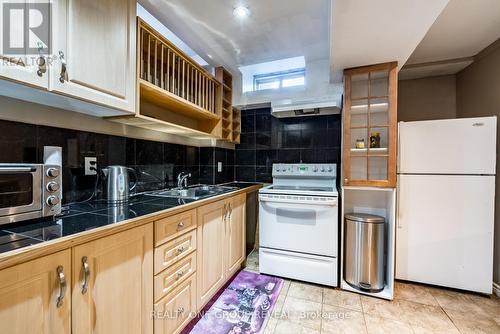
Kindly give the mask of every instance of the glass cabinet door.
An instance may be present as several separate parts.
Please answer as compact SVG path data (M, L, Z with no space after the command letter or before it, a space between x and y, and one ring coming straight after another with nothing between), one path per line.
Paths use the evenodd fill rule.
M348 70L345 71L344 136L343 173L344 185L394 187L396 179L396 102L396 88L397 83L395 63L389 63Z

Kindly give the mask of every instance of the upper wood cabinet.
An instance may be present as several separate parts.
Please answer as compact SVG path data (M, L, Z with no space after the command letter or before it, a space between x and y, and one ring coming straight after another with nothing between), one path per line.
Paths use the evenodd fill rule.
M387 63L344 70L344 80L345 86L343 120L343 186L361 186L396 187L397 121L397 62Z
M149 334L153 332L151 315L153 307L153 227L151 223L142 226L74 247L72 255L73 270L72 307L72 334L108 333L133 334Z
M40 56L46 62L47 48L39 36L35 34L31 34L29 43L25 40L23 31L25 27L23 24L24 11L30 9L36 9L36 6L46 5L48 9L49 0L33 1L26 0L22 1L0 0L0 18L2 18L2 23L0 27L0 78L10 80L19 83L23 83L32 86L46 89L48 87L49 77L46 69L39 60ZM32 46L40 45L43 52L39 55L35 54L28 48ZM42 19L50 20L47 17ZM5 30L10 28L10 32ZM11 38L6 40L3 38ZM16 22L10 22L11 20Z
M50 89L61 94L74 97L105 106L133 112L136 108L136 0L60 0L52 2L53 19L52 52L59 58L51 65Z
M19 334L35 333L40 334L71 334L71 302L70 298L71 280L71 254L69 249L51 255L8 268L0 271L0 333Z

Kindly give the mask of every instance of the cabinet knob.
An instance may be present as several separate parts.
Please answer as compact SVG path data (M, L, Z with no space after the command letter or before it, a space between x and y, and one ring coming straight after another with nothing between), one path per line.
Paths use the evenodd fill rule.
M59 51L59 58L61 62L61 71L59 80L62 84L63 83L68 80L67 68L67 64L65 58L64 52L63 51Z
M344 183L348 183L349 181L348 177L347 179L346 177L344 180Z
M184 272L182 271L180 271L176 273L176 280L179 280L184 274Z
M180 229L184 228L184 225L185 227L184 221L182 221L177 224L178 229Z
M180 246L182 247L177 248L177 253L180 254L184 252L185 251L185 247L184 246Z

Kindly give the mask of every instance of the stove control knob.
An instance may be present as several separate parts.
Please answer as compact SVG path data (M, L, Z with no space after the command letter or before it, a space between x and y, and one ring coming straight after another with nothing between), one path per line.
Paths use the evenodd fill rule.
M46 187L49 192L54 192L59 190L60 188L59 184L56 182L49 182Z
M328 168L328 172L330 172L330 174L333 170L331 166L329 167Z
M317 172L318 170L318 169L315 165L313 168L313 172Z
M325 172L325 168L323 166L321 169L321 172L325 173L323 172Z
M55 178L59 176L60 174L60 173L59 169L55 168L51 168L47 169L46 173L48 177Z
M46 201L47 205L51 206L55 206L59 204L60 203L60 199L56 196L49 196Z

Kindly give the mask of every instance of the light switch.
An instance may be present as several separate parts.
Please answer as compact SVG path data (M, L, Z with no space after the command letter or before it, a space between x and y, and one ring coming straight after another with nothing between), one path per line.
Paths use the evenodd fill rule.
M222 172L222 162L218 162L217 167L218 172Z

